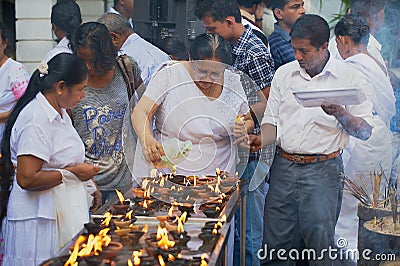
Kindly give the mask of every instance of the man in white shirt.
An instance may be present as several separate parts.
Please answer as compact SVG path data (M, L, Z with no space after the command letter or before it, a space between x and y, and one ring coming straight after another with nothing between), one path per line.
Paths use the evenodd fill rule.
M119 54L126 54L134 59L138 64L141 71L141 77L146 86L154 71L164 62L170 60L169 56L158 48L142 38L136 33L133 30L130 26L129 22L121 15L109 12L102 15L98 20L98 22L102 23L109 29L112 40L115 47L119 52Z
M280 67L274 76L268 101L262 122L261 136L250 135L246 138L238 139L245 146L250 146L252 151L269 144L276 142L277 150L271 169L270 186L265 203L264 239L263 243L265 248L258 252L263 264L293 265L295 259L292 250L296 250L298 254L302 254L301 244L303 240L306 249L315 251L316 257L305 258L315 265L329 265L331 261L324 249L334 248L334 230L341 204L342 190L340 175L343 171L341 152L347 144L350 135L364 140L370 137L372 128L367 121L372 114L372 104L369 100L357 105L340 106L336 105L323 105L319 107L306 108L297 102L293 94L294 90L314 90L329 88L357 87L363 89L365 94L369 94L371 89L364 80L361 74L331 56L328 51L329 27L326 21L318 15L303 15L294 24L291 31L291 41L295 54L296 60ZM284 260L281 254L272 251L285 250L285 255L288 260Z
M119 14L126 18L129 22L132 28L134 28L134 24L132 19L134 7L134 0L114 0L114 6L109 8L108 12Z

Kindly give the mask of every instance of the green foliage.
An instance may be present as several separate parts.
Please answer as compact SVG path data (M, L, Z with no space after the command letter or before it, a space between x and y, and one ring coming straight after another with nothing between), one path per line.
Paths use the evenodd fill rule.
M340 0L341 2L340 9L339 13L333 14L333 16L329 23L330 24L334 22L336 22L341 19L342 16L345 15L350 6L350 1L352 0ZM323 3L324 0L319 0L319 5L321 10L322 9Z

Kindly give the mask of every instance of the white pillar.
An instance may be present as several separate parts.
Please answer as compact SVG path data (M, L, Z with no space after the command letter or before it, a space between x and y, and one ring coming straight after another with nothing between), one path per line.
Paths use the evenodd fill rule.
M31 74L41 61L46 53L57 44L53 41L50 18L51 13L51 9L56 0L15 0L16 20L16 60L27 66ZM92 21L96 21L99 16L104 12L104 0L78 0L77 2L81 9L83 22Z

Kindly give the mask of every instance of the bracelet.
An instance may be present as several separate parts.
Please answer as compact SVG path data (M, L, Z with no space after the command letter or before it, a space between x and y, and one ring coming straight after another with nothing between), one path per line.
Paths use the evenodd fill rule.
M263 20L262 16L261 18L255 18L255 21L258 22L259 22Z

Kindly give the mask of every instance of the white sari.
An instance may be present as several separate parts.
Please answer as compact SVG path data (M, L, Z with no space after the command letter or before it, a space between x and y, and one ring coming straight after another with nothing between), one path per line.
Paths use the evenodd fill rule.
M352 137L349 138L349 142L343 153L344 171L347 176L356 182L360 183L359 176L363 177L368 191L372 193L369 180L369 174L375 170L379 170L381 166L389 179L392 162L392 146L391 141L392 137L390 129L390 121L395 113L395 99L392 87L388 78L378 64L366 54L357 54L346 59L345 63L350 64L364 74L371 85L375 95L371 96L371 100L374 108L374 115L372 123L373 128L371 137L366 142ZM348 242L347 248L352 249L357 249L358 227L358 223L357 210L358 200L349 193L345 192L343 195L342 207L336 227L336 237L344 237ZM381 190L386 186L386 181L382 177Z

